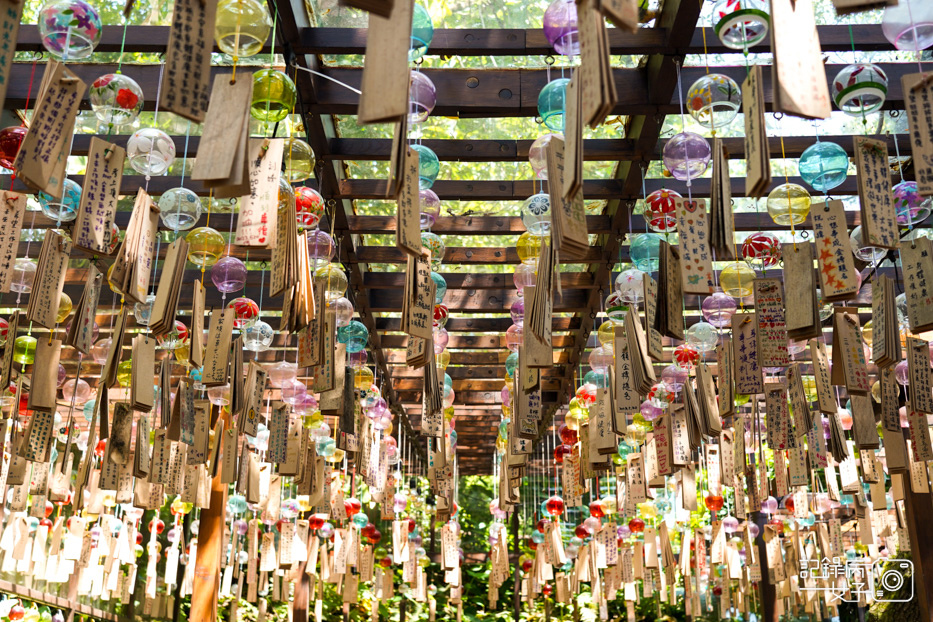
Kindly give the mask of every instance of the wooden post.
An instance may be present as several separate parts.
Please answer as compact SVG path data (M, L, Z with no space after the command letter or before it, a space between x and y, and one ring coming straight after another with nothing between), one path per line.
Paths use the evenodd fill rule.
M521 580L520 576L521 570L519 562L520 547L519 546L519 526L518 513L517 509L513 509L512 516L511 527L513 539L513 553L515 557L515 569L513 581L513 614L515 622L519 622L520 614L521 590Z
M759 583L759 594L761 605L761 616L759 619L763 622L778 622L778 617L775 608L775 601L776 595L775 586L771 583L767 566L767 555L766 546L764 540L764 531L766 522L766 515L761 511L752 513L753 521L759 528L759 535L757 541L757 551L762 571L762 579Z
M915 493L912 489L909 480L904 482L906 519L910 546L911 557L914 568L913 572L914 596L919 601L920 613L920 619L924 622L933 622L933 611L931 611L930 594L933 594L933 535L925 523L933 513L933 497L928 493Z
M189 619L201 622L217 622L217 602L220 585L220 562L223 551L223 536L226 505L227 485L221 482L220 469L213 479L211 484L210 507L201 510L198 544ZM219 438L214 442L220 442Z

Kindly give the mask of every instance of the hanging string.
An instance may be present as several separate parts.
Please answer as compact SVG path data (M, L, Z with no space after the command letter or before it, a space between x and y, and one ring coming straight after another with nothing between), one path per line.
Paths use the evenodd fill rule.
M288 152L285 158L285 176L290 185L292 181L291 177L293 173L293 161L294 141L292 135L293 127L292 129L291 117L295 112L295 108L297 104L297 97L292 106L286 121L286 135L288 147ZM293 81L297 84L297 68L294 73Z
M270 70L275 64L275 45L278 13L279 11L275 11L273 17L273 24L270 47L270 55L269 60ZM268 118L271 106L271 97L267 97L266 102L266 117Z
M906 4L908 13L908 17L911 25L912 33L915 42L916 50L915 49L917 60L918 70L921 74L923 73L922 60L922 51L919 49L917 26L913 16L911 3L908 1Z
M25 102L24 113L22 119L22 127L28 127L25 116L29 109L32 89L33 88L35 72L37 63L37 59L34 59L31 70L29 83L27 91L27 97Z
M127 33L128 25L128 19L124 18L124 27L121 42L120 53L118 61L118 66L116 71L117 75L122 73L122 66L124 55L125 45Z
M157 128L159 107L159 101L161 97L161 91L164 68L164 64L161 64L159 71L159 84L157 88L157 93L156 97L153 124ZM145 176L145 189L148 194L151 176L150 172L152 164L152 159L155 148L155 141L151 140L150 148L147 159L147 172Z
M238 7L233 49L237 52L240 50L240 41L243 11L242 0L239 0ZM232 69L231 84L236 84L236 71L239 58L238 53L233 55L232 56L232 63L233 61Z
M341 86L357 94L362 94L362 91L328 75L293 63L291 66L297 71L298 70L306 72L328 80Z
M209 192L208 210L206 219L205 228L209 228L210 224L210 218L212 209L213 199L213 187ZM206 267L202 262L201 269L201 286L203 287L204 282L204 278ZM232 213L231 218L232 220Z
M898 164L898 173L902 184L905 181L903 173L903 168L901 160L901 156L899 150L899 143L896 136L892 136L890 130L885 133L889 139L893 139L896 157Z
M851 21L848 25L848 31L849 37L853 60L853 63L858 63L858 57L854 40L854 36ZM867 114L863 105L861 105L861 96L857 96L860 103L859 110L862 118L863 126L867 127L868 121ZM873 78L871 82L874 82Z
M644 203L643 216L646 209L647 209L647 193L646 186L647 164L642 161L641 168L641 174L642 196ZM645 226L645 233L649 233L648 221L647 217L643 217ZM631 229L631 219L629 219L629 229ZM620 249L620 263L621 261L621 247Z
M707 82L706 86L706 90L710 105L711 136L716 137L715 117L714 110L712 87L712 82ZM707 76L710 76L710 67L708 54L706 28L701 26L700 30L702 34L704 62ZM702 7L702 0L699 1Z
M681 63L678 59L675 63L675 67L677 76L677 81L679 100L680 115L682 124L682 131L686 131L686 126L683 91L681 68Z
M684 100L682 79L681 64L679 60L675 62L677 77L677 82L679 97L680 113L682 124L682 131L686 132L686 120L684 108ZM692 177L690 167L690 159L687 147L683 145L683 153L685 161L685 167L687 172L686 187L687 185L688 200L692 202Z
M904 182L903 167L901 164L901 158L898 141L896 136L893 137L896 157L898 164L898 171L902 185ZM906 213L907 219L907 224L908 234L912 231L914 224L913 219L914 213L908 201ZM887 131L887 137L892 138L891 132Z
M188 121L186 129L183 158L182 162L182 166L180 184L181 187L184 187L185 176L186 172L186 167L188 152L190 136L190 131L191 123L192 122ZM180 209L180 201L179 203L179 211Z
M792 201L790 192L788 187L787 196L787 204L794 251L797 252L797 245L794 218L792 212ZM786 161L786 154L783 132L780 135L780 140L782 159ZM786 162L783 167L784 171L785 182L789 187L789 180L787 172Z
M162 82L163 82L164 63L160 66L159 79L155 103L153 124L158 123L159 104L161 97Z

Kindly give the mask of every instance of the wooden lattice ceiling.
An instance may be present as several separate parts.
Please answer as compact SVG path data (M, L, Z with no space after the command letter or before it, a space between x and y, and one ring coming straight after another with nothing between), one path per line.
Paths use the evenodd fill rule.
M589 232L596 238L580 270L562 273L563 297L555 301L555 367L543 373L544 398L551 414L566 403L585 352L592 347L601 303L610 290L613 270L628 259L627 232L644 230L644 221L631 211L642 194L642 166L661 157L665 116L680 112L676 67L689 55L728 53L709 27L697 28L702 5L698 0L666 0L653 24L632 34L610 29L611 54L644 57L639 67L613 70L620 101L611 113L626 118L617 138L587 139L583 148L586 161L616 163L612 177L584 181L584 197L602 202L588 217ZM403 273L373 270L373 264L401 264L404 256L393 247L372 245L365 236L395 233L394 217L356 215L354 200L384 198L384 179L348 179L346 161L387 161L392 141L380 138L346 138L339 136L333 115L355 115L358 95L332 82L298 70L299 113L319 163L313 184L332 202L331 218L342 260L351 282L349 295L370 332L371 360L386 384L384 393L399 414L404 413L415 431L420 425L421 372L404 366L405 337L397 332L402 301ZM448 247L441 272L447 280L451 363L446 372L454 379L461 473L489 472L492 464L506 351L503 334L511 323L507 311L517 295L509 272L460 272L459 265L484 266L519 263L514 247ZM546 69L424 69L439 91L435 115L469 118L535 117L538 93L547 81ZM320 55L365 54L366 30L312 27L300 1L269 0L277 19L275 48L286 60L358 88L361 76L360 68L325 66ZM552 53L540 29L437 29L428 54L443 56L540 56ZM424 141L446 163L526 162L533 135L506 140L438 139ZM444 179L444 171L433 188L444 201L520 201L537 191L529 168L525 179ZM432 231L443 236L515 236L525 230L517 216L440 217ZM818 32L825 52L849 51L853 37L860 52L892 51L877 25L821 25ZM168 37L168 27L131 25L127 31L125 52L163 53ZM5 107L21 111L29 100L32 62L17 62L13 69ZM880 62L891 82L885 107L895 112L904 108L899 77L917 70L915 63ZM160 70L157 65L124 65L123 70L144 88L147 110L153 110ZM795 158L815 140L809 135L770 139L771 156ZM758 229L781 230L762 213L736 213L737 238ZM79 299L87 270L74 261L64 290L75 300ZM123 34L121 28L105 28L98 53L120 52ZM17 50L41 52L36 26L21 27ZM87 83L117 66L96 64L92 62L71 67ZM199 144L196 130L189 136L173 136L180 156L196 157ZM148 188L153 196L181 184L179 177L152 178ZM261 361L279 360L286 340L277 334L273 349L258 355ZM245 295L259 300L261 272L251 271ZM214 212L209 223L219 231L228 231L233 215ZM132 195L145 181L138 175L124 175L123 194ZM743 139L729 137L724 141L735 161L743 157ZM687 86L707 71L703 66L684 67L682 81ZM76 136L72 155L87 155L90 136ZM745 66L715 68L741 83L746 72ZM262 300L263 313L273 314L281 308L281 298ZM854 177L832 192L836 196L856 194ZM694 182L693 196L708 196L709 178ZM850 136L823 136L841 145L851 154ZM222 305L220 293L209 287L207 306ZM83 377L90 380L100 367L84 360ZM103 312L97 319L104 337L110 325L110 314ZM733 178L732 196L744 195L744 179ZM769 111L772 98L769 72L765 72L765 101ZM269 251L251 249L250 261L269 260ZM199 183L185 179L185 185L204 197L208 194ZM35 219L36 229L56 226L40 214ZM647 179L647 192L665 185L664 179ZM119 212L116 224L125 229L130 213ZM831 79L843 65L827 64L827 79ZM849 211L849 226L859 224L858 211ZM191 291L182 292L181 309L189 306ZM896 136L898 146L906 152L907 136ZM698 309L698 299L687 297L688 309ZM867 305L871 293L863 290L860 305ZM245 249L232 248L232 254L246 258ZM65 361L73 375L77 359ZM27 242L22 242L19 255L25 255ZM198 274L192 268L185 283ZM754 51L768 51L765 43ZM102 307L110 302L105 292Z

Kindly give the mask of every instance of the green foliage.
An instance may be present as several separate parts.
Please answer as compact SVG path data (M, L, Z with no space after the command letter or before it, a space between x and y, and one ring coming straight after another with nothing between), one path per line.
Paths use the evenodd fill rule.
M920 586L915 585L912 571L904 574L905 579L900 590L893 592L885 592L885 601L878 600L868 609L867 622L919 622L921 615L919 601L915 590ZM885 564L883 573L893 568L891 563L896 560L911 559L910 553L900 553ZM907 601L905 602L891 602L893 601Z
M458 512L457 517L461 527L461 547L466 551L480 551L489 549L487 541L488 529L493 520L489 507L489 503L494 497L493 477L489 476L465 476L460 478L458 498Z
M137 0L127 22L131 25L169 25L173 6L172 0ZM99 14L105 28L116 28L124 24L123 11L125 4L124 0L98 0L92 3ZM46 0L29 0L25 5L22 19L23 23L32 24L36 23L39 10L46 4ZM95 57L95 62L105 62Z

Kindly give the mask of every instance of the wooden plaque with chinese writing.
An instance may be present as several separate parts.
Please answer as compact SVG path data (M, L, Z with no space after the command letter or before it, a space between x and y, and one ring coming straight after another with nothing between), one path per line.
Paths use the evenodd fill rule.
M833 414L837 412L837 407L834 397L828 364L828 359L825 344L813 337L809 343L810 352L813 363L813 373L815 378L818 408L822 413Z
M662 336L660 332L656 327L658 323L656 316L658 312L658 282L649 274L645 274L642 280L645 306L645 332L647 340L648 355L654 360L660 362L663 360L663 345Z
M5 191L0 191L0 292L10 292L13 276L13 270L16 260L26 205L26 195Z
M13 57L16 47L19 29L22 19L23 9L26 3L16 0L0 0L0 105L5 101L12 65Z
M125 148L92 136L89 150L87 167L81 194L81 198L72 234L75 247L99 254L107 254L112 242L111 235L119 197L125 157Z
M858 294L858 279L849 237L843 202L839 200L831 200L813 206L810 215L813 225L815 249L819 271L821 291L824 301L834 301L848 299Z
M920 332L933 329L933 241L924 237L918 237L912 240L900 242L900 255L902 263L904 279L904 291L906 299L908 320L911 331Z
M274 248L276 239L279 176L284 146L284 139L250 139L248 149L250 194L243 196L240 201L240 210L236 230L235 245Z
M748 75L742 86L742 98L745 123L745 157L747 164L746 182L745 182L747 196L760 197L766 192L771 182L770 155L765 125L763 85L762 73L760 65L753 65L750 70Z
M924 196L933 196L933 126L929 121L930 112L933 107L933 81L929 72L903 75L901 82L905 108L908 119L911 151L918 192Z
M231 307L220 312L216 312L212 314L205 355L202 382L206 386L218 386L228 383L228 364L230 353L230 345L234 320L234 311Z
M907 337L906 358L908 363L909 385L911 402L916 410L933 414L933 375L929 363L929 342L915 337Z
M203 123L209 106L211 85L211 55L214 43L214 31L218 0L175 0L159 98L160 109L171 112L197 123Z
M39 256L32 293L29 298L26 320L50 329L56 327L58 310L65 280L72 244L69 238L61 235L54 231L47 231Z
M832 366L831 379L833 384L840 386L844 385L850 394L867 394L870 389L866 361L860 329L858 312L856 308L836 307L834 311L833 321ZM933 402L933 393L931 393L931 402Z
M74 129L76 115L87 85L62 63L52 60L46 67L36 105L27 134L23 139L13 165L17 177L31 189L45 192L56 199L62 197L66 162Z
M420 155L418 151L406 146L402 160L402 175L397 205L396 248L416 257L422 253L422 247L420 223L419 170Z
M785 367L790 364L787 347L788 338L784 316L785 306L782 283L780 279L755 279L754 284L755 316L758 324L756 333L758 361L761 367Z
M856 164L860 207L862 240L865 245L892 249L897 247L899 238L895 204L891 199L892 189L887 141L863 136L854 136L853 140L854 144L854 159Z
M740 394L756 394L763 392L763 378L762 371L758 363L756 331L757 333L757 323L753 314L746 314L738 313L732 316L732 333L733 359L735 383L735 391Z
M570 201L564 200L562 192L564 176L568 174L566 170L564 141L560 138L551 138L546 147L546 158L549 183L548 189L551 208L551 234L554 251L562 258L581 258L589 248L588 230L582 192L578 191Z
M682 290L684 294L699 294L704 295L712 293L714 285L712 262L709 239L709 223L705 200L689 200L685 198L674 198L678 230L680 237L680 262L682 278Z
M637 413L642 401L637 389L634 385L631 356L628 350L628 344L624 329L620 326L615 326L614 343L616 358L614 369L614 380L615 384L614 395L616 400L615 409L615 416L616 432L623 435L627 429L628 421L627 415Z

